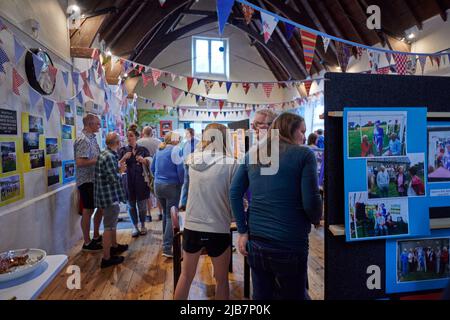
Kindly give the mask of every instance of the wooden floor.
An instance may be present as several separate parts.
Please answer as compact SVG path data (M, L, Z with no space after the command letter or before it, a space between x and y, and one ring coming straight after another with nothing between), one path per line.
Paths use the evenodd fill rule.
M81 299L85 300L112 299L142 299L171 300L173 296L173 283L172 260L162 256L162 223L154 219L152 223L147 223L148 234L135 239L131 237L131 230L118 230L118 243L129 243L129 251L123 254L125 258L124 263L118 266L104 269L99 269L102 253L86 253L80 251L82 243L74 247L69 257L69 265L79 265L81 272L81 290L68 290L66 283L69 276L64 269L37 299L42 300L64 300ZM311 231L310 240L309 269L308 273L310 289L309 294L313 300L323 300L324 265L323 228ZM189 299L197 300L214 299L214 280L212 276L212 264L208 256L202 256L199 263L197 273L191 288ZM243 300L243 258L237 251L233 255L233 273L230 273L230 298L234 300ZM237 238L234 234L234 244Z

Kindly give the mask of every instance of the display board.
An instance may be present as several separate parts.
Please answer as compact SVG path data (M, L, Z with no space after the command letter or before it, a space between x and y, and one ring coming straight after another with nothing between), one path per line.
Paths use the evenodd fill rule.
M408 268L420 272L421 279L417 279L418 274L402 276L405 270L406 255L400 256L404 249L420 252L435 252L440 249L442 258L445 244L450 234L449 229L432 230L430 235L416 238L379 240L348 242L346 236L337 236L330 230L330 226L345 225L346 213L346 195L344 189L344 161L345 157L344 150L344 125L343 112L345 108L361 108L367 110L374 107L395 111L405 107L416 109L426 107L428 112L449 112L450 90L450 79L443 77L428 77L327 73L325 83L325 130L326 134L325 161L325 214L326 218L325 245L325 299L394 299L437 290L449 281L445 272L442 276L428 273L433 269L433 264L428 264L426 273L422 261L421 270L418 262ZM446 197L446 191L432 191L436 189L447 189L445 180L442 185L434 187L430 182L426 186L430 218L450 218L450 209L444 205L450 203ZM446 146L446 134L440 134L440 141L435 140L438 155L429 155L430 144L426 144L425 164L424 173L429 170L429 157L444 159L441 148ZM438 123L444 123L450 119L428 118L428 126L433 126ZM413 220L417 214L427 214L411 206L408 211ZM425 133L423 139L428 140L427 128L418 128ZM375 161L370 164L374 167L379 163ZM411 241L417 244L413 249ZM436 260L434 269L438 269Z

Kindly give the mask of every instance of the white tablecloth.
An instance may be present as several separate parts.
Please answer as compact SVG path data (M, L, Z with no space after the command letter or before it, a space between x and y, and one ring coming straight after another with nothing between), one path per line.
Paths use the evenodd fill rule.
M66 255L51 255L46 257L46 260L35 270L31 273L20 278L5 282L0 282L0 300L8 300L12 299L23 300L31 300L36 299L39 295L51 282L55 278L65 265L67 263L68 259Z

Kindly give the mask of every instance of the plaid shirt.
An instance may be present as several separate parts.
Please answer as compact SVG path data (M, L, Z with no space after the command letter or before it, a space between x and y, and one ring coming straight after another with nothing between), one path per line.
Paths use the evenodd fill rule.
M110 206L116 202L126 202L125 192L123 186L118 164L119 161L117 153L109 149L106 149L100 153L95 168L94 197L94 203L96 208L105 208Z

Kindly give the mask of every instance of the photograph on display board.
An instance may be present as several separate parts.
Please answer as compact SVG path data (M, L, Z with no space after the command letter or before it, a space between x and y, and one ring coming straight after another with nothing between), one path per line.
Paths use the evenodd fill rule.
M1 202L5 202L5 201L20 197L21 194L20 189L21 186L20 181L20 176L18 175L8 177L4 178L0 178L0 200Z
M365 111L360 111L356 112L348 112L347 119L348 147L348 158L394 157L403 156L407 153L406 139L407 113L400 111L387 111L383 112Z
M18 131L17 126L18 128L17 121L17 113L15 110L1 109L0 110L0 135L17 135Z
M49 169L48 172L48 176L47 180L48 182L48 186L50 186L59 183L60 178L59 174L60 170L57 168L53 168L55 169Z
M62 125L62 139L69 140L73 139L72 136L72 126L64 125Z
M34 132L29 132L31 133L23 133L23 147L24 153L28 153L32 150L37 149L39 149L39 134Z
M44 133L43 118L29 115L29 132L33 132L37 133L42 134Z
M53 154L55 155L51 155L50 160L51 168L58 168L62 166L62 162L60 154Z
M77 116L78 116L82 117L84 113L84 110L82 106L76 106L76 112Z
M172 121L168 120L164 121L160 121L160 136L163 137L169 132L172 131Z
M450 127L428 127L428 182L432 183L435 182L450 182Z
M30 165L31 169L33 169L40 168L45 166L45 155L44 150L31 150L30 153Z
M57 138L46 138L46 153L49 155L58 153L58 143Z
M1 162L1 172L4 173L13 172L17 170L17 165L16 146L15 142L0 142Z
M63 161L62 165L63 183L65 183L70 182L75 180L75 161L71 160L69 161Z
M415 196L425 196L426 193L424 180L425 176L425 158L424 154L408 154L407 157L373 158L367 160L367 171L368 193L369 199L382 198L408 197Z
M366 192L353 192L349 194L349 224L352 239L373 238L384 238L392 236L405 235L409 235L409 224L408 201L406 198L384 199L369 200Z

